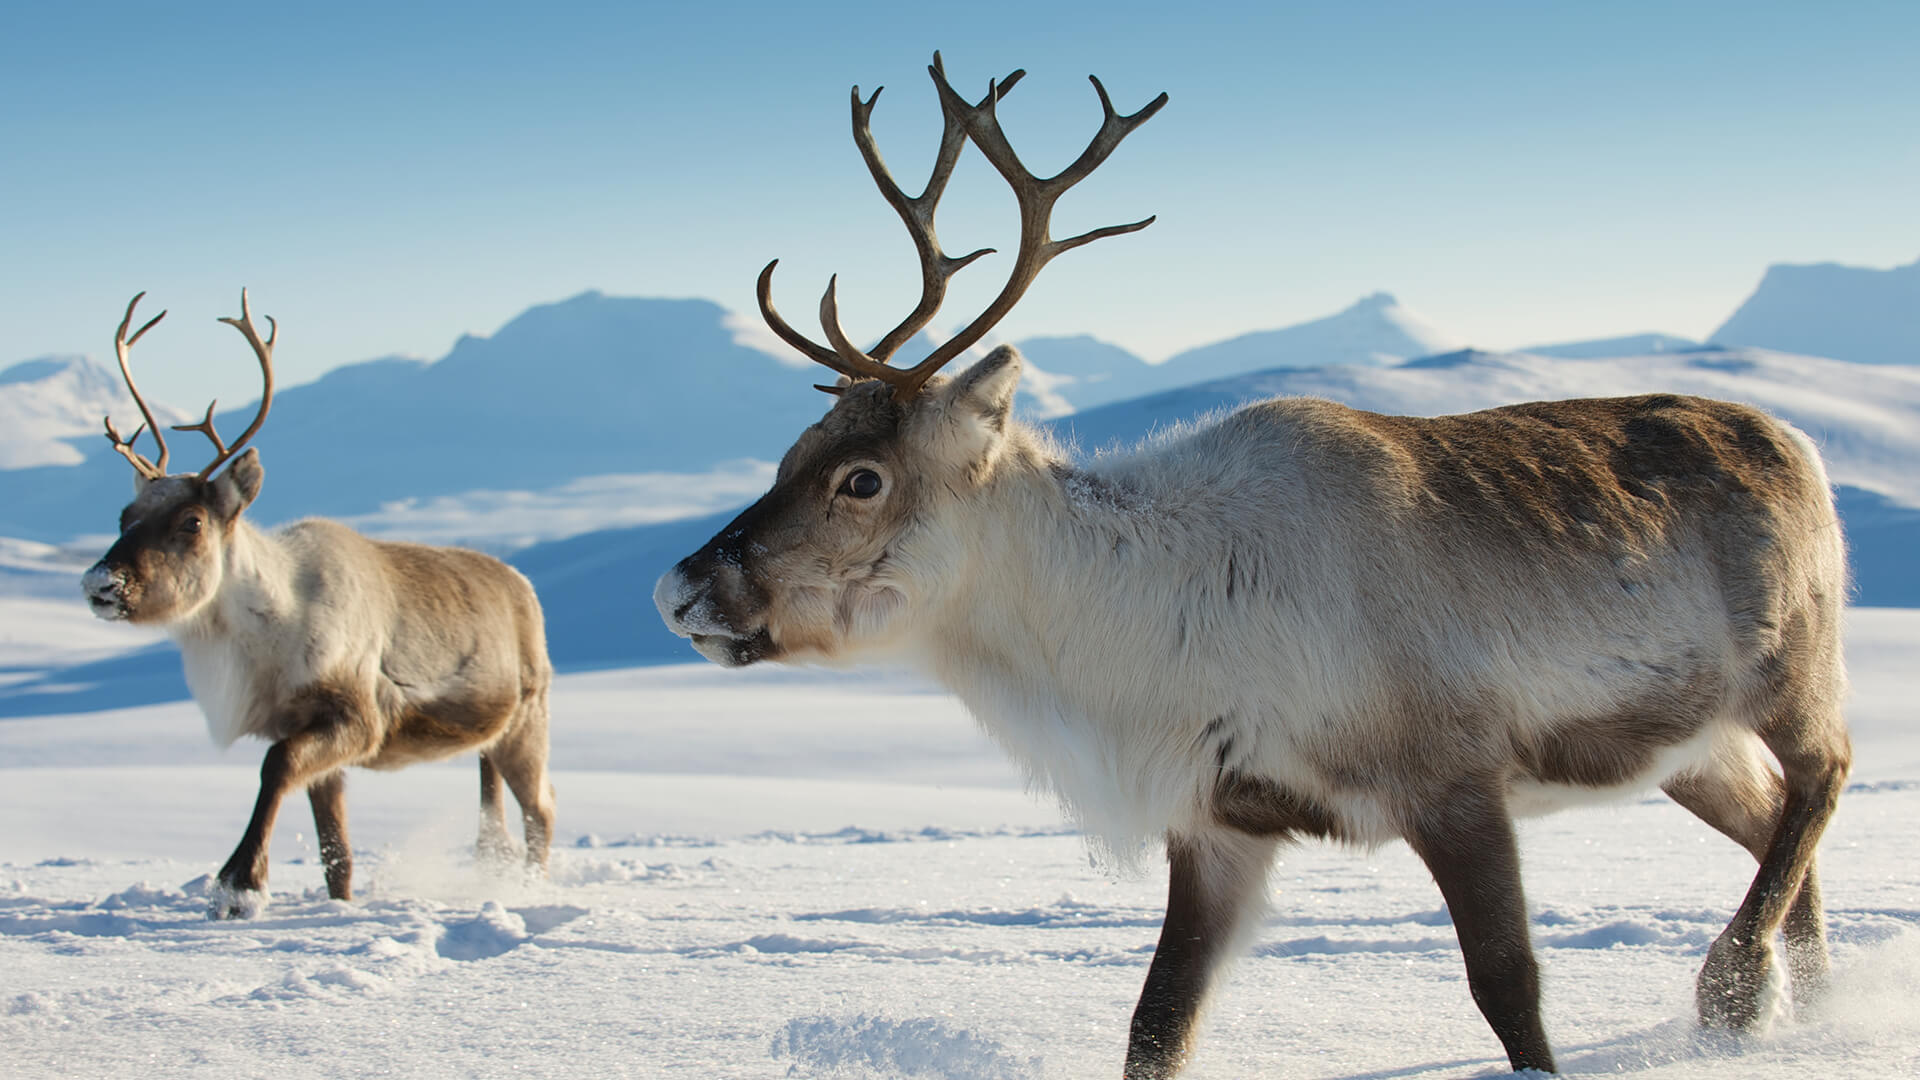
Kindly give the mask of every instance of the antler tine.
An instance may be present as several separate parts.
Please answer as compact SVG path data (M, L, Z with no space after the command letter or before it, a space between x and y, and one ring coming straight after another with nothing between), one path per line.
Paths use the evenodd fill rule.
M943 302L951 276L995 249L985 247L958 258L946 256L938 244L934 223L936 208L967 141L966 116L942 98L943 134L929 180L919 196L909 198L893 179L881 156L870 126L870 117L881 87L863 104L857 85L853 91L852 121L854 141L883 197L902 219L914 243L923 271L923 288L920 302L900 324L886 334L868 355L884 363L896 350L931 321ZM944 66L937 50L927 71L937 80L944 79ZM1015 70L1002 81L1000 93L1004 94L1024 76L1024 70Z
M771 301L771 278L779 259L774 259L765 266L759 276L756 288L756 298L764 320L781 339L813 360L837 371L841 370L839 356L833 349L817 344L795 330L778 314Z
M822 304L823 328L834 349L818 344L791 327L776 311L771 300L771 277L777 258L762 270L755 294L764 320L781 339L815 361L852 378L877 378L897 383L898 371L884 364L898 348L930 322L943 302L949 279L961 269L995 250L986 247L957 258L946 255L939 246L932 219L966 141L966 116L942 103L944 126L941 143L927 184L919 196L907 196L887 169L871 131L871 114L883 87L864 100L857 84L851 91L851 124L854 141L884 199L900 216L914 242L924 276L920 302L904 320L883 336L870 354L852 346L838 323L831 282ZM928 71L943 79L942 59L937 51ZM1003 81L1002 94L1025 75L1017 69Z
M173 425L173 430L184 432L197 432L205 434L215 445L217 460L225 460L227 448L215 429L213 419L217 404L217 398L210 402L203 420L197 424L183 425Z
M268 315L269 333L263 342L252 322L247 290L243 288L241 298L241 314L238 318L221 316L218 321L235 327L246 339L259 361L263 378L263 389L260 407L252 422L231 446L223 445L212 424L213 405L209 406L208 413L202 424L176 427L177 430L204 431L216 446L216 457L196 475L204 482L223 464L244 448L262 426L270 408L274 389L272 356L277 337L277 321Z
M1021 236L1013 270L1006 285L985 311L895 382L896 394L903 401L913 396L934 373L977 341L1012 309L1048 261L1063 252L1108 236L1137 231L1154 222L1153 216L1135 223L1102 227L1063 241L1050 238L1050 212L1060 196L1102 164L1124 138L1160 110L1169 98L1164 92L1133 115L1118 115L1098 78L1089 76L1101 101L1104 116L1099 131L1075 161L1053 177L1041 179L1024 167L1002 131L994 109L1002 89L990 82L988 95L978 106L970 106L955 92L937 67L933 71L944 108L956 109L966 117L968 135L1014 190L1021 217Z
M122 454L137 471L150 479L164 478L170 453L151 411L137 387L130 370L129 357L131 347L148 331L166 316L166 310L149 320L129 338L127 333L137 305L145 294L144 289L131 299L115 334L114 345L123 378L141 413L144 421L128 439L122 441L109 416L104 418L106 433L117 451ZM132 448L142 431L151 431L158 446L158 458L150 461Z
M878 379L898 386L900 371L865 353L852 344L839 324L836 297L837 275L833 275L821 300L820 317L824 331L835 348L837 362L828 366L850 377Z

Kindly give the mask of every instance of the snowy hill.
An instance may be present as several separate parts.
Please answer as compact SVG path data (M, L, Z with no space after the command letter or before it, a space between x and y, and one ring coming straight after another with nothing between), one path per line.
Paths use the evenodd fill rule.
M1883 271L1828 263L1812 265L1776 265L1769 267L1757 289L1711 337L1717 343L1751 345L1784 351L1839 358L1861 363L1906 364L1920 363L1920 261Z
M109 446L103 436L102 417L110 413L118 417L137 416L137 411L117 369L84 356L50 356L17 363L0 371L0 471L43 466L70 466L80 464L86 456L71 440L98 439L98 446L88 447L89 453ZM162 423L180 422L186 415L152 402ZM122 432L130 435L138 419L121 425Z
M1530 346L1517 351L1533 355L1575 358L1629 357L1697 348L1701 343L1688 339L1662 333L1647 333L1627 336Z

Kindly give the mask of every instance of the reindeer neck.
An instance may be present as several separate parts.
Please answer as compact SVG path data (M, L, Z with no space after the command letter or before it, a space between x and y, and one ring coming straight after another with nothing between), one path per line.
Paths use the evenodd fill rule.
M278 537L254 527L244 516L235 521L225 548L222 583L212 598L192 616L174 627L176 638L206 639L220 637L282 619L293 605L295 565L292 557Z
M1142 626L1142 605L1158 595L1180 597L1178 585L1192 577L1194 557L1215 544L1206 535L1219 510L1192 492L1170 490L1152 477L1078 466L1038 441L1014 447L963 517L965 558L957 587L934 621L930 653L935 673L947 683L991 672L993 679L1072 690L1073 651L1096 641L1107 657L1140 649L1142 663L1157 667L1177 644L1179 612L1163 606L1152 610L1168 624Z

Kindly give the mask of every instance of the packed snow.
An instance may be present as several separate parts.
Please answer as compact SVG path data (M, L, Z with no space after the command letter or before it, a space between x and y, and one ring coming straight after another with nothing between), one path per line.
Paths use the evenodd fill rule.
M237 840L255 790L257 746L215 752L192 703L0 720L0 1033L8 1076L466 1076L1043 1078L1117 1075L1129 1015L1158 935L1165 876L1116 880L1096 868L1054 808L1024 795L1012 770L951 699L899 674L676 666L563 675L556 686L553 757L561 820L551 882L490 878L471 859L477 788L472 758L395 773L353 772L348 785L359 898L328 901L305 806L289 803L274 842L270 906L252 922L209 922L204 915L211 875ZM1911 853L1911 823L1920 812L1920 738L1912 719L1920 611L1857 609L1849 619L1857 773L1821 850L1837 976L1833 993L1750 1037L1701 1033L1691 1022L1691 979L1752 873L1749 857L1661 797L1537 820L1522 827L1534 934L1545 972L1547 1017L1566 1073L1671 1078L1906 1077L1920 1067L1920 872ZM1291 851L1273 875L1272 915L1212 1002L1192 1077L1482 1077L1506 1071L1498 1045L1470 1002L1447 914L1420 864L1399 844L1368 853L1310 844ZM93 622L75 599L0 598L0 668L12 679L61 659L144 642L137 631Z

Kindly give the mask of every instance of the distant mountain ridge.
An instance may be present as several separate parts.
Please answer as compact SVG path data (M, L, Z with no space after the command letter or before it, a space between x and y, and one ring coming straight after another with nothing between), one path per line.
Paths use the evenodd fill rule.
M313 383L284 389L259 440L269 479L254 515L266 524L309 513L394 522L421 501L448 498L505 506L513 492L548 493L567 486L584 500L618 498L633 485L577 483L592 477L707 475L723 463L777 460L796 433L821 415L829 402L804 388L822 376L752 345L739 317L708 301L620 298L589 292L529 309L489 336L465 336L438 362L390 357L335 368ZM1049 420L1255 371L1391 367L1418 359L1424 366L1450 362L1460 344L1381 291L1325 318L1210 343L1152 365L1118 346L1086 335L1019 341L1031 364L1018 405L1028 419ZM108 531L129 487L124 464L97 435L99 414L110 409L129 431L134 413L112 367L78 357L48 357L0 372L0 535L55 543ZM1920 276L1918 264L1891 272L1832 267L1776 269L1734 321L1769 307L1771 292L1817 295L1856 290L1879 315L1877 341L1896 336L1920 308L1896 303ZM1541 346L1531 352L1570 360L1655 354L1702 348L1684 337L1643 335ZM234 431L251 416L252 403L221 415L222 430ZM1807 344L1800 351L1839 353L1843 348ZM576 501L572 521L591 516L589 506ZM1801 270L1824 284L1809 293ZM917 339L906 354L931 348ZM541 527L522 536L558 535Z
M1809 265L1777 264L1769 267L1755 291L1710 338L1717 343L1749 345L1873 364L1920 364L1920 259L1909 265L1880 270L1826 263Z
M717 462L744 458L777 459L799 429L819 418L828 404L794 369L736 341L724 308L706 301L614 298L592 291L561 302L533 307L489 337L466 336L438 363L391 357L337 368L313 383L282 389L257 440L268 478L254 515L265 523L310 514L341 516L369 512L395 500L480 489L537 491L584 476L656 471L700 472ZM108 532L129 490L129 470L104 439L77 442L78 466L42 462L0 472L0 535L58 543L78 534ZM258 405L251 402L218 415L218 426L230 435L244 426ZM196 437L179 446L175 455L201 453L205 444ZM87 430L98 430L100 412L89 402ZM113 407L116 416L132 415L131 402Z

